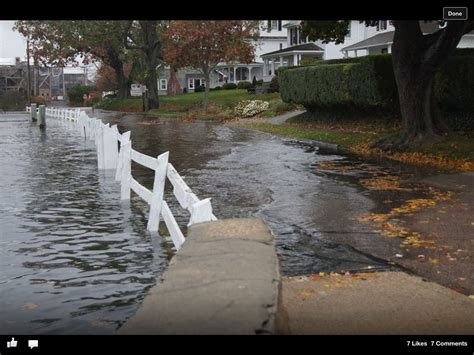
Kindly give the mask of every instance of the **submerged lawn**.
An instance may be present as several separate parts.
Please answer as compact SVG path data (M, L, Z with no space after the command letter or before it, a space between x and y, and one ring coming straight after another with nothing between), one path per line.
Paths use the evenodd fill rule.
M312 114L306 113L289 119L285 124L279 125L253 121L240 120L237 124L239 126L289 137L310 139L337 144L340 148L360 155L382 157L407 163L430 165L445 170L474 170L474 132L457 132L451 136L432 142L427 142L420 146L404 152L388 152L375 148L373 144L382 138L390 135L397 134L400 125L393 118L369 116L362 118L352 117L348 121L330 115Z

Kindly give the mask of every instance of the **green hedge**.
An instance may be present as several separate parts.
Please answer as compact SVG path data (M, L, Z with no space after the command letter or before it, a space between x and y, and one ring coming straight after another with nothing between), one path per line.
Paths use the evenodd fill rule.
M80 85L79 84L70 88L67 92L68 98L71 104L82 104L83 102L83 97L86 93L87 96L91 91L94 91L94 86Z
M222 85L222 89L225 90L232 90L237 89L237 85L234 83L226 83Z
M474 113L474 56L466 56L452 56L444 63L436 75L435 94L438 100L439 105L443 110L457 112L470 112Z
M330 106L351 105L361 107L376 107L395 111L399 111L397 88L393 72L391 55L385 54L353 58L325 61L318 65L302 67L284 67L279 70L280 91L283 101L303 105L309 110ZM466 54L470 51L457 50L440 69L436 76L435 89L436 96L441 108L446 112L474 112L474 91L471 86L474 81L474 56Z
M381 106L389 108L395 107L397 94L390 55L381 55L361 58L358 63L325 64L296 68L283 69L279 71L280 91L283 101L293 103L302 104L311 110L311 108L353 104L361 106Z

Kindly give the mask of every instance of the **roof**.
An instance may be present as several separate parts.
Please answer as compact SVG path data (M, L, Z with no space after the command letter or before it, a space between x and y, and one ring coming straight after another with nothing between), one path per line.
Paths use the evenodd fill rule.
M288 53L296 51L303 51L301 52L308 51L306 52L315 51L323 51L323 49L315 44L313 43L306 43L304 44L296 45L272 52L266 53L261 55L261 57L272 55Z
M341 49L341 51L345 51L361 49L367 48L385 44L388 44L393 42L394 31L389 31L387 32L383 32L356 43L348 46Z
M387 44L391 44L393 41L394 31L387 31L375 35L366 39L346 47L342 48L341 51L355 50L359 49L363 49ZM438 21L429 21L431 22L420 21L420 28L423 34L430 34L435 32L440 29ZM472 31L467 34L474 34L474 31Z
M301 22L300 20L292 20L294 21L290 21L282 26L283 28L287 28L297 26L299 26Z
M14 66L16 63L16 59L14 58L0 58L0 65L10 66Z

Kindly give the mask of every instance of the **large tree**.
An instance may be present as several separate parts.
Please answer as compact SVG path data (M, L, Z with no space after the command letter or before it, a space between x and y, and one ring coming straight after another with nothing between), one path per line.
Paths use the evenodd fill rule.
M445 26L430 34L422 34L419 21L392 21L395 28L392 49L392 58L394 74L397 86L402 120L402 127L398 137L384 140L378 143L380 147L390 149L403 149L431 139L436 139L450 131L440 116L437 107L433 89L435 75L438 69L455 49L464 34L474 29L474 21L446 21ZM348 33L349 21L303 21L301 25L304 34L308 36L310 40L322 40L324 44L333 41L341 44ZM377 21L365 21L367 26L375 26Z
M127 27L127 21L47 21L28 20L24 21L17 21L14 28L25 36L29 37L35 62L50 66L64 66L68 64L77 65L80 58L85 65L92 60L98 60L112 68L115 72L118 88L118 97L123 98L127 97L130 83L123 70L127 55L123 42L123 37Z
M191 68L199 71L203 74L205 82L205 92L203 104L204 109L207 113L209 98L210 80L211 73L220 62L230 63L234 62L249 63L255 58L255 47L252 41L258 37L258 21L224 20L208 20L206 21L172 21L165 32L166 42L164 60L175 68Z
M144 79L147 89L148 105L148 109L155 109L159 108L159 99L157 78L158 80L157 70L158 64L161 63L162 55L162 40L161 35L166 21L146 20L139 21L128 21L127 29L123 38L123 42L126 48L132 50L138 50L144 60L143 62L144 68Z

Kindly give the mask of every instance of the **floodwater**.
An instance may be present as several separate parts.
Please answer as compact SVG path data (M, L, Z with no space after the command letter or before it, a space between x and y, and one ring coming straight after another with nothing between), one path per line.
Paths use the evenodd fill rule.
M131 202L120 202L120 187L111 174L98 173L95 146L73 129L51 122L43 132L24 115L1 115L0 128L0 333L79 334L110 334L133 315L149 288L155 284L173 254L172 242L168 238L146 231L147 207L134 193ZM131 130L132 147L153 157L170 150L170 161L200 199L211 197L214 213L219 219L258 216L263 218L274 232L283 273L289 275L326 271L384 269L391 267L383 261L340 241L349 236L361 236L371 243L374 233L351 220L376 205L351 178L342 178L317 170L315 162L350 159L333 153L320 151L313 146L235 127L204 122L187 123L164 119L155 124L141 124L136 116L97 112L105 122L118 123L120 131ZM179 206L168 187L165 196L183 230L189 217ZM133 165L132 174L141 183L150 188L153 180L152 170Z

